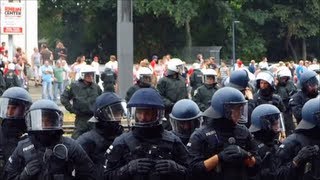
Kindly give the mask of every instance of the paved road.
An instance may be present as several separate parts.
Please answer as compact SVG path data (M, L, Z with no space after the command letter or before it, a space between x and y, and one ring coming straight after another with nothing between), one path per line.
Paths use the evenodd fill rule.
M29 91L34 102L35 101L41 99L42 99L42 86L35 87L34 82L35 81L30 81L29 84ZM61 111L66 112L67 112L63 105L62 106L59 102L58 104L59 106Z

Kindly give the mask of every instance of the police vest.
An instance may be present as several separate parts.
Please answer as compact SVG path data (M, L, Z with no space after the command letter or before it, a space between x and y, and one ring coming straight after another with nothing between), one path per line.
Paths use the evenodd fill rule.
M142 158L149 158L154 160L167 159L173 159L172 153L174 149L175 136L170 132L166 131L162 132L162 136L161 140L152 141L148 142L144 142L136 138L130 133L126 134L125 138L124 139L126 144L129 148L131 156L129 161L132 160Z
M71 172L73 171L73 167L68 164L68 159L67 154L68 156L68 151L67 147L62 143L63 144L58 144L52 149L46 149L45 152L41 152L35 149L35 147L32 143L30 139L26 139L22 141L23 145L22 146L22 154L24 161L26 164L31 161L35 159L37 159L41 162L42 166L42 168L39 175L38 174L38 179L60 180L65 180L72 179ZM66 149L65 155L64 157L57 155L56 155L54 151L57 146L58 145L63 145Z
M229 145L234 144L239 146L245 150L248 150L249 147L247 147L248 143L248 136L251 136L249 132L241 125L237 125L232 132L224 132L220 130L208 126L203 129L199 131L200 135L206 143L207 147L204 152L203 157L208 158L215 154L217 154ZM239 164L235 163L231 163L227 164L223 163L222 164L218 164L214 171L211 172L213 177L225 179L248 179L248 174L247 169L244 163ZM231 137L235 138L235 142L233 143L228 142ZM226 120L224 119L218 119L221 120Z
M303 175L304 173L304 179L320 179L320 156L319 154L315 157L314 157L306 163L302 169L304 170ZM286 141L291 142L296 145L295 146L296 150L300 150L303 147L308 146L312 146L317 145L319 148L320 144L320 140L311 139L304 135L299 133L294 133L287 138ZM280 148L282 146L281 144Z

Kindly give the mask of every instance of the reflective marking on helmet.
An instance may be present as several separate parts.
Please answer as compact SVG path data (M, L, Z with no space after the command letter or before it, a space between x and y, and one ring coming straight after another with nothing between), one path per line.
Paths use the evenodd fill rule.
M35 147L34 146L33 144L32 144L28 146L24 148L23 147L23 152L27 151Z
M186 146L189 147L191 147L192 143L190 142L188 142Z

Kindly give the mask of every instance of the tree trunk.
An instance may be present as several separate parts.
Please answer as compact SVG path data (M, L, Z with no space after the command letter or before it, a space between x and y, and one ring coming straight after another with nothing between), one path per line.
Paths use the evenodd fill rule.
M302 38L302 56L303 60L307 60L307 53L306 46L306 42L305 38Z
M186 21L185 23L186 37L186 42L187 54L187 58L190 60L192 60L191 53L192 41L191 30L190 25L190 21Z
M290 50L291 50L294 61L297 62L298 60L296 52L292 44L291 40L289 40L288 43Z

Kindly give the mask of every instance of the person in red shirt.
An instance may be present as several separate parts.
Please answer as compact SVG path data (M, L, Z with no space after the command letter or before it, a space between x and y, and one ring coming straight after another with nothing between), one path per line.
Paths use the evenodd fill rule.
M5 46L5 42L2 42L0 48L0 54L5 55L5 50L6 50Z
M159 57L155 55L151 57L153 58L152 59L150 64L152 68L153 69L154 69L156 64L157 64L158 58Z

